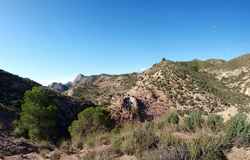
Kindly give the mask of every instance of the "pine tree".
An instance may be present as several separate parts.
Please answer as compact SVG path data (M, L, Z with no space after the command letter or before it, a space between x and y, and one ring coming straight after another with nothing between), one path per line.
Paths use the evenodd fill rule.
M24 99L25 103L20 107L22 107L22 111L20 115L19 127L32 139L36 141L48 140L52 140L53 139L57 136L58 132L58 128L56 122L56 120L58 116L59 105L55 102L52 95L46 94L44 90L41 88L34 87L31 91L26 91L24 95Z

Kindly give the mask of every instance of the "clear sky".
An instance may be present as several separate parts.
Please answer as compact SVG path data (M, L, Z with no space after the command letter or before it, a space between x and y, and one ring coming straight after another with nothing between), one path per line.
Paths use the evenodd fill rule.
M117 74L133 72L137 72L144 68L149 68L155 63L159 62L163 57L173 61L188 61L196 58L202 60L213 58L229 60L236 57L250 52L250 0L0 0L0 68L23 77L27 77L48 86L52 81L63 82L71 81L80 73L87 75L106 73L111 74Z

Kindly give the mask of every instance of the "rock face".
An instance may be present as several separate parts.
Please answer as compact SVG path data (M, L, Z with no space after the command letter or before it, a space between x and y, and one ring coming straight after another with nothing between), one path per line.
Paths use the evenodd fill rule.
M72 81L72 86L76 86L81 80L81 79L85 77L84 75L80 74L74 79L73 83Z
M116 76L104 74L98 75L85 76L81 74L79 74L74 80L73 82L69 82L65 84L55 82L48 86L50 88L54 90L64 92L81 84L90 84L96 82L101 82L106 80L112 77L114 77ZM69 94L70 96L73 94ZM72 92L70 91L69 91L70 93Z
M99 75L83 76L82 74L79 74L73 82L72 85L74 87L78 85L79 84L90 84L96 82L102 82L112 77L115 77L112 75L103 74Z
M55 90L63 92L68 90L68 89L72 87L72 83L70 82L69 82L65 84L55 82L50 85L48 87Z
M113 103L112 104L112 105L107 108L110 109L111 113L111 117L116 120L116 122L117 126L120 126L128 122L128 121L132 121L136 120L136 118L140 119L142 114L140 112L140 108L141 110L139 103L137 99L133 96L125 95L127 96L122 97L121 99L117 99L117 101Z

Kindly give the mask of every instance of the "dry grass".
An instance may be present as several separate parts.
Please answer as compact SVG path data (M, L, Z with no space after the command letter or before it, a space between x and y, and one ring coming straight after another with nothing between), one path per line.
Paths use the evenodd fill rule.
M120 157L124 155L129 155L136 156L137 159L224 159L225 156L232 147L232 143L229 143L226 132L223 127L223 123L216 126L218 120L223 121L219 118L213 118L208 124L208 119L200 116L196 117L200 125L193 126L193 130L187 130L181 117L180 123L168 123L167 118L172 113L170 112L156 122L143 125L139 123L128 123L115 134L111 132L102 135L98 133L86 136L85 146L88 142L88 148L101 146L103 145L102 141L103 137L109 137L109 143L112 143L107 151L107 149L100 152L94 151L85 155L85 159L108 159Z

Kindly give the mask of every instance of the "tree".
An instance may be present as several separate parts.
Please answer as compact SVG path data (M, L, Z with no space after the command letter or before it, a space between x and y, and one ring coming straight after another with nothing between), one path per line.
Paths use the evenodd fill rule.
M24 95L24 101L25 103L21 106L22 110L21 114L20 115L19 128L21 128L23 132L27 135L32 139L36 141L49 140L51 140L55 138L58 133L58 128L56 122L56 120L58 116L59 105L54 101L53 96L46 93L45 92L42 88L33 87L31 91L26 91Z
M84 110L78 114L78 120L73 121L73 122L69 128L69 131L72 137L77 136L85 136L86 134L95 132L100 131L107 131L113 129L115 125L115 121L110 117L110 112L108 109L104 108L96 107L97 108L91 107Z

